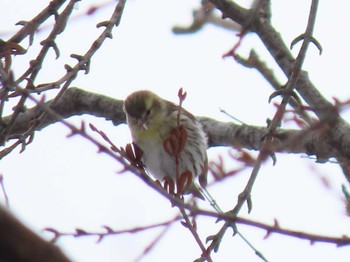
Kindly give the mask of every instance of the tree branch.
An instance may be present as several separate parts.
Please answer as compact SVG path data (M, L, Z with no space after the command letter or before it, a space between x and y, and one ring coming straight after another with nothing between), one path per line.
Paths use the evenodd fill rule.
M19 115L14 124L10 138L18 138L31 127L34 123L37 125L36 130L40 130L63 119L78 115L88 114L104 118L111 121L116 125L125 123L125 115L123 111L123 101L111 98L106 96L85 91L78 88L69 88L67 91L56 104L52 105L52 101L45 102L45 106L50 106L56 115L49 114L38 123L36 121L43 109L40 105L27 110ZM277 130L273 136L273 140L269 146L278 152L297 153L304 153L308 155L315 155L323 159L327 159L336 156L331 143L324 132L321 124L317 124L305 130L287 129L289 130ZM259 150L262 139L266 133L267 127L261 127L220 122L206 117L198 117L198 118L207 134L210 147L223 146L228 146L241 147L254 150ZM11 119L11 115L3 118L5 124ZM0 133L4 127L0 125Z
M349 163L350 159L350 127L348 123L342 119L338 112L340 110L327 100L316 88L309 79L307 72L301 71L298 76L295 87L296 90L306 102L324 125L325 125L324 136L333 147L333 152L336 151L337 158L342 164L342 168L346 178L350 181ZM241 7L234 2L226 0L210 0L222 13L223 18L229 18L238 23L240 23L245 31L255 32L259 37L278 65L289 79L293 71L295 60L286 44L284 42L281 36L272 25L269 16L261 12L254 12L255 17L252 17L252 9L248 10Z
M11 215L4 209L0 206L0 261L36 262L41 261L62 262L68 262L70 261L61 251L58 247L44 240L35 234L18 221L16 218Z

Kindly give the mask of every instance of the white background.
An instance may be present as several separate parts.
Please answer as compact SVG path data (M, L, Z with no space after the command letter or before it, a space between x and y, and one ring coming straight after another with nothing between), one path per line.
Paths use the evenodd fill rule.
M122 99L135 90L150 89L166 99L177 102L177 90L182 87L189 93L183 106L196 115L208 116L223 121L232 120L218 111L221 107L249 125L266 125L266 118L272 118L276 108L267 101L273 90L255 70L244 68L231 59L222 59L222 55L237 42L236 34L208 25L196 34L175 36L171 32L172 25L190 25L192 9L198 7L200 1L129 0L126 5L120 26L114 29L113 40L108 39L92 60L91 71L87 76L81 73L73 85L91 91ZM172 218L177 212L167 201L130 173L117 174L121 167L105 155L96 153L98 149L80 137L66 138L70 131L59 123L36 133L34 142L20 155L18 149L0 162L0 169L10 201L10 210L36 232L50 239L52 235L42 231L46 226L71 233L77 227L90 231L103 231L102 226L107 225L117 230L152 224ZM253 212L248 215L245 207L239 215L271 224L276 218L281 226L291 229L334 236L349 235L350 223L346 213L340 184L347 183L336 164L315 164L313 160L296 155L279 155L276 167L269 159L263 166L252 192ZM320 41L324 50L320 57L317 49L311 46L304 66L313 82L328 99L336 97L343 101L350 98L349 86L348 47L349 3L339 1L320 1L314 36ZM98 244L93 236L75 239L71 237L62 238L57 242L74 261L133 261L140 256L147 245L160 233L158 229L141 233L108 237ZM334 245L317 243L313 245L306 241L274 234L264 241L265 231L240 225L240 231L271 261L349 261L350 247L338 248ZM113 3L91 16L76 19L57 40L62 55L57 61L52 49L36 84L54 81L64 75L64 63L74 64L76 60L69 58L71 53L83 54L102 30L94 27L99 22L109 19L114 8ZM140 261L192 261L200 256L200 250L187 230L178 223L172 226L163 239ZM304 31L307 23L310 1L272 1L272 22L288 44ZM20 20L29 20L47 5L47 1L1 0L0 19L0 37L6 40L19 28L13 25ZM233 207L251 172L247 170L208 189L223 209L227 210ZM261 261L243 242L228 231L217 254L213 254L214 261ZM102 119L84 116L68 119L79 127L82 120L104 130L119 147L131 141L126 125L116 127ZM283 85L286 80L256 36L248 34L237 52L245 57L253 47L275 72ZM28 65L28 61L36 56L40 41L44 39L49 31L44 30L36 36L36 42L25 58L19 57L14 58L14 73L18 77ZM217 232L222 224L210 219L198 219L198 227L202 238ZM228 148L208 149L209 159L216 162L219 155L224 157L227 170L240 166L227 156ZM82 13L98 1L80 1L74 15ZM296 56L300 44L292 50ZM27 39L21 43L27 49ZM241 1L244 5L249 6L249 1ZM6 112L11 113L10 105ZM0 199L4 203L3 194ZM52 25L52 19L47 24Z

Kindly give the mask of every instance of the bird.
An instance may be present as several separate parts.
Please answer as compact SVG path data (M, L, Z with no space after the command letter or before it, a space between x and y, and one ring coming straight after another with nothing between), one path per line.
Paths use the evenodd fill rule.
M125 99L123 107L133 142L142 152L142 161L146 169L156 180L161 181L172 182L177 187L178 195L191 194L201 199L204 199L200 189L207 185L208 162L207 151L207 137L199 121L190 113L181 106L181 99L179 105L164 99L149 90L141 90L132 93Z

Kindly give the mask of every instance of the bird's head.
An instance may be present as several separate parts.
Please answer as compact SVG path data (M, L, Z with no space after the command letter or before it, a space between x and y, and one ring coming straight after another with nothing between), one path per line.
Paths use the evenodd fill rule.
M156 127L165 117L166 109L165 111L166 104L164 100L155 94L150 91L146 90L142 90L133 93L128 96L124 102L124 110L126 114L128 123L130 127L137 129L132 131L143 132L149 130Z

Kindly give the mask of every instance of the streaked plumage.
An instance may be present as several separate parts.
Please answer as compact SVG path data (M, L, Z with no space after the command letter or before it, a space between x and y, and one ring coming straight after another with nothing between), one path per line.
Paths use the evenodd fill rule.
M176 178L176 167L174 155L170 155L164 148L164 141L169 138L170 133L173 129L178 127L177 119L179 111L179 107L173 103L165 100L150 91L142 90L131 94L126 99L124 103L124 110L126 114L133 141L143 152L143 161L146 168L155 178L161 181L166 177L170 177L174 182ZM194 116L182 108L180 115L180 122L187 131L188 137L185 145L179 156L179 174L183 174L186 171L190 171L194 179L198 177L201 186L205 186L208 168L206 151L207 147L207 142L206 137L199 122L195 118ZM183 193L192 193L197 196L201 197L201 195L193 184Z

